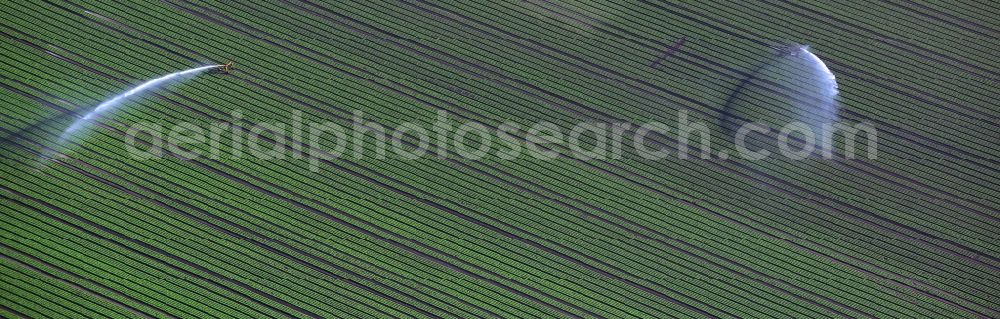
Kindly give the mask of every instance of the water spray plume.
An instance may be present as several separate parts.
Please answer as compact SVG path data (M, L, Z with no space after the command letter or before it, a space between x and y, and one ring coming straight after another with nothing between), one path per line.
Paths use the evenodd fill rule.
M728 135L735 135L738 129L751 122L764 124L776 130L796 122L804 126L820 137L826 124L834 124L837 120L839 88L835 76L821 59L811 51L808 45L792 44L774 48L777 52L755 68L742 80L724 102L720 118L720 125ZM760 139L761 144L751 145L757 148L767 148L768 141Z
M820 58L810 51L808 46L801 46L800 51L805 54L813 68L813 71L824 76L820 80L819 86L825 90L824 94L826 98L835 98L839 91L838 90L839 87L837 83L834 75Z
M198 74L205 71L214 69L223 72L228 73L232 66L232 62L225 64L204 66L177 72L153 79L139 85L123 93L113 97L101 103L75 120L70 126L61 133L56 143L55 147L60 147L70 138L80 134L82 130L92 123L95 117L115 109L120 106L130 98L160 86L169 82ZM55 155L54 148L43 154L41 160L44 160Z

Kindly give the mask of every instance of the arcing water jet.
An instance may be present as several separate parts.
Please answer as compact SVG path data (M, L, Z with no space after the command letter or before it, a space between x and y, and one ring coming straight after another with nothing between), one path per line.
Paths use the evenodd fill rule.
M749 123L759 123L772 129L777 136L777 130L791 124L797 124L811 130L815 142L819 147L819 138L823 136L826 124L834 124L837 120L839 88L834 75L820 58L810 51L809 46L796 44L779 48L778 53L748 73L727 98L721 108L720 125L729 136L734 136L740 128ZM763 136L757 136L758 141L752 143L753 148L768 148L772 141Z
M204 66L165 75L161 77L150 80L123 93L113 97L101 103L76 120L66 129L62 132L56 142L57 147L65 143L68 139L81 133L80 131L92 123L95 117L104 113L114 110L132 97L172 81L195 75L208 70L215 69L228 72L232 65L231 63L220 65L214 65ZM49 157L54 152L49 150L43 157Z
M132 89L103 102L77 120L60 135L60 141L69 137L75 132L87 124L96 116L102 113L112 109L121 104L130 97L168 82L188 75L193 75L209 69L218 68L223 65L210 65L173 73L146 82Z

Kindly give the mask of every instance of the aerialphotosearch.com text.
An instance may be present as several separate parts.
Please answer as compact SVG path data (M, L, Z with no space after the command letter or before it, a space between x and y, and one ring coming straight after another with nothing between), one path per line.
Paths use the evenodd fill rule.
M580 160L618 160L622 159L659 160L674 156L679 159L760 160L777 155L794 160L817 159L856 159L860 147L870 161L877 158L877 129L868 123L812 123L792 120L780 126L748 121L727 125L693 119L682 109L670 125L662 122L628 123L581 122L570 125L542 121L528 125L514 122L506 122L491 126L478 122L458 122L445 111L439 111L435 118L387 126L369 118L361 111L354 111L350 122L304 121L302 111L293 111L287 123L252 123L238 111L232 112L232 121L209 124L178 123L167 126L151 122L141 122L130 126L126 134L126 148L133 159L147 160L167 157L187 159L251 158L264 161L307 160L311 171L317 170L320 162L344 158L363 158L415 160L425 158L452 158L476 161L511 161L520 159L551 160L569 157Z

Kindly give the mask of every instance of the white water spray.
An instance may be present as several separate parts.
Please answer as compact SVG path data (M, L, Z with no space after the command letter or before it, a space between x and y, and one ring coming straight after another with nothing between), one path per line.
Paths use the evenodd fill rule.
M813 53L808 45L791 44L781 47L776 47L777 51L775 56L756 67L739 84L723 105L720 116L720 126L732 136L744 125L755 122L763 124L776 131L788 127L795 128L807 136L812 136L817 150L827 150L824 137L827 130L838 122L838 111L840 106L838 101L839 89L835 76L823 61ZM761 148L770 148L777 145L773 139L759 138L746 146Z
M813 82L811 96L808 104L801 106L800 120L809 126L817 135L816 150L825 154L832 151L832 145L827 145L833 141L825 138L834 132L825 131L838 121L838 100L839 88L835 76L821 59L813 53L807 45L803 45L798 48L798 53L801 57Z
M838 89L839 88L834 75L820 58L810 51L808 46L801 46L799 49L805 56L813 69L812 71L821 76L818 80L817 86L822 90L821 97L826 99L831 103L825 103L822 107L826 110L836 107L835 98L839 92Z
M101 103L85 114L73 122L59 137L56 143L57 147L65 143L65 141L79 133L84 128L91 124L96 116L112 110L126 102L129 98L167 83L173 80L177 80L185 77L195 75L204 71L221 67L223 65L209 65L173 73L154 79L150 80L123 93L113 97ZM47 152L45 157L53 156L52 152Z
M69 137L75 132L87 124L97 115L112 109L121 104L130 97L148 90L175 79L180 78L186 75L193 75L209 69L221 67L218 65L211 65L178 72L166 75L146 82L130 90L103 102L97 106L92 110L76 121L64 131L60 137L60 141L64 140Z

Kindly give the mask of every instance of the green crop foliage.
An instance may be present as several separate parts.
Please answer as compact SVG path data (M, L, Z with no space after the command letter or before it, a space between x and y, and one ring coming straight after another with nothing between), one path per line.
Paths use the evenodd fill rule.
M402 1L279 0L260 3L192 0L0 2L0 137L0 316L7 317L296 318L999 318L1000 251L996 90L1000 69L996 61L999 8L992 2L831 1L669 2L648 0ZM514 159L462 157L458 150L478 148L484 140L429 134L426 139L391 132L405 124L431 130L445 111L452 130L470 122L493 130L511 123L510 135L485 138L495 146L530 141L532 125L544 122L567 133L581 123L633 123L662 122L672 131L647 141L649 146L677 149L679 114L707 124L713 152L733 148L725 118L774 116L775 121L795 121L794 114L774 114L778 101L799 101L811 83L753 76L791 44L808 44L836 76L840 119L878 128L878 158L810 158L798 161L775 156L760 160L699 158L693 141L691 158L644 159L631 149L618 158L579 159L565 143L522 152ZM72 139L59 138L68 125L98 104L148 80L176 71L234 61L231 73L207 72L145 92L121 105ZM381 144L370 134L339 157L318 159L309 154L342 142L333 132L303 139L290 130L294 116L306 125L329 123L349 130L362 112L365 125L388 129L387 158L373 156ZM211 142L176 143L170 132L181 124L206 132L219 128ZM280 159L255 156L246 139L263 123L288 126L254 135L262 150L285 150ZM402 158L395 147L414 152L423 141L430 146L419 160ZM157 150L167 156L138 160L129 149ZM139 123L160 129L159 134L132 135ZM600 138L584 135L580 148L599 147ZM561 156L550 161L535 158L548 150ZM191 159L172 156L180 149L198 154ZM769 144L774 138L752 135L750 141ZM846 147L847 139L836 136L834 146ZM793 66L789 72L808 72L810 67Z

